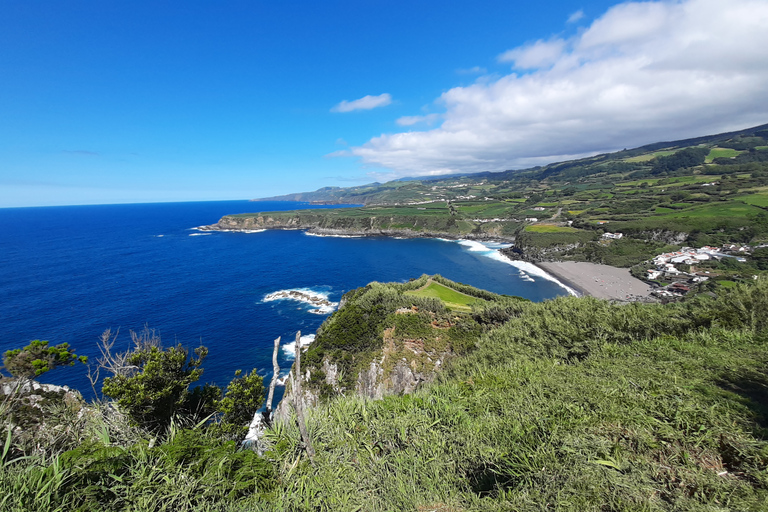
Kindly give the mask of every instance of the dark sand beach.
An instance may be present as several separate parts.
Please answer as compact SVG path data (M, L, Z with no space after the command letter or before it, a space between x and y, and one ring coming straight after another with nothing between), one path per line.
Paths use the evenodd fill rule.
M650 285L632 276L627 269L586 262L544 262L535 264L556 277L564 283L582 294L604 299L619 300L635 300L639 297L649 297L652 289Z

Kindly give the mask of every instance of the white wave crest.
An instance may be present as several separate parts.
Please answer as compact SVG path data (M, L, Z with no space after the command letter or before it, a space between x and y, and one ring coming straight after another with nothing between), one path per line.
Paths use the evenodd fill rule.
M578 292L563 283L554 276L533 264L528 262L510 259L500 253L497 253L499 257L498 259L515 267L529 275L531 275L551 281L563 288L571 295L575 296L579 296Z
M295 357L296 342L292 341L281 346L281 349L284 353L286 357L291 358ZM300 346L304 352L308 347L315 339L315 334L309 334L300 337Z
M324 315L332 313L339 303L330 301L327 293L320 292L306 288L279 290L268 294L263 298L263 302L268 302L278 300L291 300L308 304L314 307L308 311L311 313Z
M516 267L520 272L521 279L531 282L536 281L532 276L545 279L555 283L564 289L570 294L576 296L580 296L577 292L563 283L554 276L531 263L511 259L502 254L498 249L509 247L512 245L498 242L485 242L483 243L471 240L456 240L457 243L468 248L471 252L480 252L484 256ZM441 240L450 241L452 240L438 239Z
M192 233L188 235L190 236L203 236L210 235L213 233L207 232L203 232L199 233Z
M308 236L321 237L347 238L361 238L364 236L362 235L351 235L331 234L327 234L313 233L305 231L304 234Z

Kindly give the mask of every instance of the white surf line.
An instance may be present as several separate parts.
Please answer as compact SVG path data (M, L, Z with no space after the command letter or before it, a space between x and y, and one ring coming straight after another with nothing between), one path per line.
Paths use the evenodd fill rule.
M365 236L363 235L349 235L327 234L312 233L305 231L304 230L304 234L308 236L321 237L345 238L362 238Z
M198 227L189 228L190 230L199 231L203 234L212 234L216 232L223 232L246 233L259 233L267 231L266 229L214 229L216 230L208 229L202 229L206 226L200 226Z
M439 240L458 243L466 247L473 252L481 252L482 255L513 266L519 270L522 279L528 281L534 280L530 276L534 276L551 281L563 288L571 295L576 296L581 296L578 292L565 284L554 276L534 264L528 262L517 260L513 260L501 253L498 249L504 247L510 247L511 244L490 243L486 244L477 241L461 239L457 240L439 239ZM488 247L492 244L498 247Z
M563 283L553 275L549 273L532 263L518 260L513 260L504 255L496 251L497 257L494 258L514 266L527 274L537 276L555 283L567 291L570 295L578 297L581 296L577 291Z

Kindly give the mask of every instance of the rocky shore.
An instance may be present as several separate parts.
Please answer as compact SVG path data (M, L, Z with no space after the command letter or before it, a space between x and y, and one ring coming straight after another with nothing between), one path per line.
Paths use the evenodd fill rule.
M329 300L325 295L309 291L308 290L282 290L271 293L265 296L263 300L266 302L278 300L293 300L309 304L315 308L309 312L319 314L327 314L333 311L338 304Z

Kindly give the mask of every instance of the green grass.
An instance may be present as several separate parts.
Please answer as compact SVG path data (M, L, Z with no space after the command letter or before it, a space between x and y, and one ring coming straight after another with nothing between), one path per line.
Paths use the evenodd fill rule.
M737 201L730 201L723 203L715 203L683 210L676 211L667 215L667 217L700 219L709 218L721 218L725 217L731 219L742 218L759 213L758 209Z
M646 162L651 160L659 156L668 156L677 152L679 149L674 150L658 151L656 152L629 158L624 159L625 162L635 163L638 162Z
M705 163L710 163L716 158L729 158L737 156L743 152L738 150L727 148L712 148L710 152L705 159Z
M471 310L471 305L483 299L481 299L464 294L444 285L433 281L423 288L419 290L405 292L406 294L421 297L436 298L442 301L450 309L467 312Z
M631 181L627 182L623 182L617 183L617 186L623 186L621 187L630 186L635 187L645 183L649 185L655 185L660 179L641 179L639 180Z
M768 282L762 280L747 286L739 284L718 293L720 297L678 304L642 304L616 305L594 299L569 297L543 302L481 303L474 316L488 322L484 333L473 333L473 351L448 363L436 381L408 395L391 395L375 402L350 393L307 409L307 432L317 455L309 460L294 416L275 424L265 435L268 450L261 456L215 437L203 427L191 429L172 428L163 439L119 438L105 410L84 416L94 430L80 432L77 449L56 456L0 459L0 509L11 511L121 510L142 511L382 511L400 510L454 512L476 511L730 511L761 512L768 509L768 353L766 309L768 305ZM379 283L355 294L385 291ZM417 315L398 315L403 322Z
M563 226L559 226L547 224L539 224L535 225L525 226L525 231L529 232L540 233L569 233L582 231L573 227Z
M750 205L766 208L768 208L768 194L764 193L757 193L759 194L754 194L742 196L736 198Z

